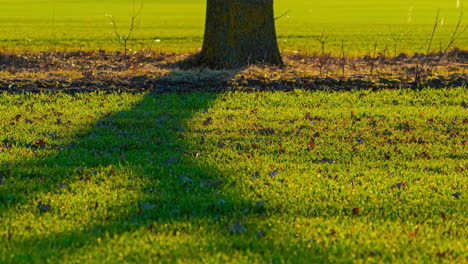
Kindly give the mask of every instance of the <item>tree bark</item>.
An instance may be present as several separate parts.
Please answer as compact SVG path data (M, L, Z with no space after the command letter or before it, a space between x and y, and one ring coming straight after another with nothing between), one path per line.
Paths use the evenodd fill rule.
M204 40L199 62L203 65L212 68L226 68L231 69L244 67L251 64L265 64L282 66L283 62L278 48L275 27L275 21L273 9L273 0L207 0L207 7Z

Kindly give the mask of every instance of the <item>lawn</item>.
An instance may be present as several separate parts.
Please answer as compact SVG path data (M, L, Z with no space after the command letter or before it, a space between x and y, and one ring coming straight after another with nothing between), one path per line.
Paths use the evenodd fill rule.
M444 50L463 10L463 0L326 1L274 0L277 19L278 41L286 63L285 67L250 66L236 71L182 70L179 63L202 46L205 0L146 1L129 47L138 53L123 57L106 14L114 16L121 33L127 29L132 11L138 9L138 1L0 0L0 201L0 263L410 263L464 263L468 261L468 207L466 201L468 158L468 129L466 51L453 52L425 57L397 55L401 53L426 52L435 19L439 15L431 52ZM468 37L465 20L453 46L468 50ZM325 52L336 56L322 54L319 40L323 40Z
M425 51L438 10L440 10L439 24L434 41L433 50L438 51L447 45L463 6L463 0L401 0L387 1L355 0L351 1L345 0L324 1L318 0L275 0L276 16L289 12L277 21L277 28L280 47L285 52L299 51L310 54L319 51L320 45L316 38L327 35L326 50L335 54L340 54L342 41L352 55L372 54L376 45L376 51L390 55L397 55L401 52L411 53ZM135 1L129 0L78 1L60 0L39 1L35 0L0 0L0 46L5 50L23 51L28 50L38 51L49 50L93 50L102 49L111 50L122 49L115 41L112 26L105 15L110 14L114 16L122 33L129 27L130 18ZM182 52L193 51L201 47L202 43L206 0L161 0L145 2L131 46L135 50L145 49L160 50L168 52ZM468 33L461 34L455 45L462 49L468 49ZM466 18L463 25L467 24Z
M336 92L327 91L259 92L132 94L125 93L35 94L0 94L0 263L114 263L119 262L202 263L333 263L342 262L437 263L465 263L468 256L466 189L468 124L466 87L445 89L399 90Z

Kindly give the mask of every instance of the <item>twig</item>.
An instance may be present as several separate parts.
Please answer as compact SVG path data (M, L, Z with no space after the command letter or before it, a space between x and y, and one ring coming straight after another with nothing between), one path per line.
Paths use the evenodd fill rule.
M434 25L429 42L426 54L427 56L430 52L430 50L432 46L433 41L437 27L439 23L440 8L438 10L435 21Z
M353 45L353 43L351 43L351 44L345 52L344 44L344 40L342 38L341 45L341 63L342 77L346 76L345 75L345 68L348 54Z
M432 31L431 36L429 40L427 49L426 53L421 60L417 60L415 67L415 80L416 84L420 85L425 74L426 67L432 46L432 45L434 38L439 22L440 8L437 12L436 18L434 24Z
M136 12L135 13L135 8L134 10L132 16L131 14L131 19L129 27L127 34L120 34L119 30L118 29L116 21L114 16L108 14L106 15L109 19L110 20L112 25L113 25L115 38L116 38L117 42L123 46L124 54L125 59L127 56L127 51L128 43L132 36L133 36L133 32L135 29L135 23L137 19L140 15L142 11L144 3L144 1L142 0L140 6Z
M374 68L375 67L375 63L377 51L378 44L377 41L377 39L374 44L374 48L372 58L371 56L370 72L370 78L373 74Z
M320 43L321 49L321 56L319 60L320 76L323 77L324 72L326 64L328 63L328 57L330 56L326 56L325 52L326 48L326 44L328 40L329 36L324 33L323 33L318 37L315 39Z
M447 51L451 48L456 39L468 29L468 25L467 25L459 32L458 32L462 23L463 19L463 5L461 5L461 9L459 17L456 25L452 35L449 42L443 52L444 56L445 55Z
M290 11L291 10L287 10L286 12L281 15L277 17L275 17L275 20L277 20L283 17L289 13Z

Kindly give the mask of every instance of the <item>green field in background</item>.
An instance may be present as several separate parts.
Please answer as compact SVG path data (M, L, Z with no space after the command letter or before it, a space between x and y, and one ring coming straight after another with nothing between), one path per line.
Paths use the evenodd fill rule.
M316 38L322 34L330 36L326 46L333 52L338 52L343 39L347 48L353 44L350 52L354 54L370 53L376 41L380 52L386 48L391 55L402 52L423 52L439 9L441 22L434 41L434 51L446 45L463 6L463 0L401 0L387 1L355 0L351 1L345 0L324 1L320 0L275 0L275 7L277 16L290 11L276 22L280 46L284 50L312 53L320 49ZM120 49L115 40L112 27L104 14L110 14L115 16L120 28L124 29L128 27L133 4L132 0L75 1L67 0L46 1L36 0L0 0L0 47L9 50L89 50L102 49L111 50ZM168 51L193 51L202 46L206 0L166 0L152 1L146 0L132 44L133 49L158 49ZM458 48L468 49L468 34L465 32L455 44Z

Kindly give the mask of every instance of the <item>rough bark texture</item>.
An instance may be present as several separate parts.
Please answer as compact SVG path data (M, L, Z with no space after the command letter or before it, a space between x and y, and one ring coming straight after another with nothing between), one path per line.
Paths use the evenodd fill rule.
M273 0L207 0L207 8L204 41L202 51L200 55L200 63L211 68L238 68L253 64L284 65L278 48L275 29L275 22L273 8Z

